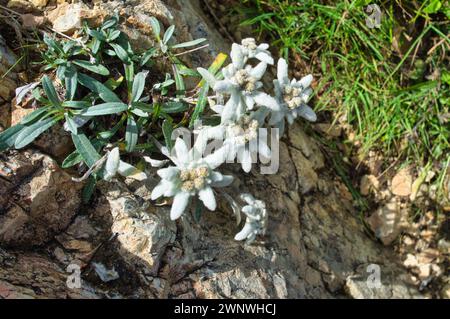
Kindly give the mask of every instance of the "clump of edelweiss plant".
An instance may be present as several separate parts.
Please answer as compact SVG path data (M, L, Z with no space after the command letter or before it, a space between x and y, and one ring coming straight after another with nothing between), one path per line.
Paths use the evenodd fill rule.
M227 56L221 53L208 69L191 70L177 57L201 48L205 38L178 44L174 42L175 28L171 25L163 34L158 20L152 18L151 23L156 45L142 52L135 52L124 33L120 29L120 18L115 14L96 29L85 25L76 39L59 38L46 34L43 39L46 49L41 52L44 75L39 80L17 89L17 104L32 102L34 110L17 124L0 133L0 151L12 148L20 149L27 146L53 126L60 125L71 135L75 150L61 163L63 168L76 167L82 176L76 181L86 181L82 199L88 201L98 180L112 181L120 176L141 180L154 173L161 179L150 195L154 202L162 197L173 198L170 214L171 219L176 220L192 208L197 221L204 207L212 211L217 208L217 196L221 196L230 203L239 223L242 210L246 217L245 225L234 239L253 241L257 235L264 234L267 222L267 212L265 203L246 193L235 199L225 190L233 183L233 176L220 173L220 168L227 162L237 160L248 173L257 154L267 158L272 154L261 129L273 126L284 130L284 122L292 123L299 116L314 122L316 114L306 105L312 93L310 86L312 79L310 75L298 80L289 80L286 60L278 60L278 75L274 83L274 94L269 94L262 81L268 66L275 64L266 43L259 44L252 38L244 39L241 44L232 44L230 64L221 68ZM190 142L180 138L172 139L176 128L193 127L199 119L210 124L196 127L197 138L191 148ZM194 89L186 87L185 77L202 77ZM220 143L207 154L211 141ZM212 112L205 108L209 100ZM160 67L169 64L169 69ZM215 93L209 96L210 88ZM145 163L151 166L145 169Z

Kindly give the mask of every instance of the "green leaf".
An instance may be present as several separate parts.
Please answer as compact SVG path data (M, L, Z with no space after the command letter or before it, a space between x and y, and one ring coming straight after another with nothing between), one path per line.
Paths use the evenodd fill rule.
M188 105L186 103L180 102L167 102L163 104L162 111L169 114L172 113L178 113L186 111L188 109Z
M65 158L61 165L62 168L68 168L76 165L83 161L83 157L81 156L77 150L75 150Z
M83 189L82 194L82 200L84 204L87 204L90 200L94 192L97 180L97 179L95 176L91 175L88 179L88 180Z
M201 88L196 106L190 120L189 127L193 127L196 121L200 117L204 110L207 102L207 96L209 88L209 85L205 83L203 87Z
M109 43L113 48L115 52L119 58L121 60L125 63L128 64L131 62L130 58L128 54L124 48L118 44L114 43Z
M115 30L111 32L110 33L108 37L108 41L110 42L113 41L119 37L121 33L121 31L119 30Z
M31 125L24 128L17 137L15 141L15 148L20 149L26 146L32 142L41 134L58 122L60 120L57 118L48 118L37 122Z
M152 30L153 33L155 37L159 40L160 38L160 24L158 20L154 17L150 17L150 23Z
M140 60L140 65L141 67L145 65L146 65L150 58L156 56L156 48L152 47L143 54Z
M177 97L183 97L186 89L184 81L180 73L179 74L178 66L175 64L172 65L172 66L175 82L177 93Z
M120 113L127 110L128 109L128 105L124 103L120 102L106 102L108 103L99 104L88 108L84 110L81 114L83 116L97 116L102 115L115 114Z
M50 102L55 106L60 106L61 104L55 89L52 82L51 81L46 74L42 79L42 83L44 91Z
M78 80L78 75L76 69L73 67L71 67L66 69L65 75L66 99L72 100L74 97L76 92Z
M194 216L194 220L198 223L200 222L204 207L202 201L197 198L195 198L195 207Z
M145 81L147 74L147 72L139 72L134 78L132 89L132 93L131 100L133 102L137 102L140 98L144 90L145 85Z
M114 16L108 19L102 24L101 29L102 30L104 30L110 28L114 26L116 26L119 21L118 16Z
M127 120L126 135L125 133L126 148L127 152L131 152L133 151L138 139L138 128L136 123L132 115L129 115Z
M130 105L134 108L138 108L146 112L152 113L154 109L154 106L152 104L148 104L143 102L134 102Z
M439 0L431 0L431 2L425 7L424 12L428 14L433 14L438 12L442 6L442 2Z
M25 116L21 119L20 124L27 125L25 124L29 124L34 121L42 117L48 111L50 107L43 107L35 110Z
M130 63L130 64L127 65L126 63L124 66L126 83L127 85L128 98L131 99L131 94L134 78L134 63Z
M125 113L117 124L115 124L113 128L107 131L99 132L98 135L101 138L105 139L109 139L113 136L122 128L124 121L126 117L126 115Z
M172 150L173 144L172 137L173 127L171 122L165 119L162 125L162 129L166 146L170 152L171 148Z
M64 52L62 47L51 37L46 33L44 33L43 41L49 48L58 53L63 54Z
M64 101L62 104L63 107L78 109L81 109L90 107L92 105L91 102L85 101Z
M25 128L25 126L21 124L17 124L17 125L11 127L2 132L0 132L0 152L14 146L15 141L21 130Z
M94 38L91 43L91 47L92 53L96 55L98 52L100 48L101 43L102 42L95 38Z
M130 110L132 111L131 112L136 115L140 117L146 118L150 116L149 115L147 112L143 111L138 108L134 108Z
M93 64L88 61L82 60L73 60L72 63L76 65L92 72L100 75L107 76L110 74L109 70L104 66L100 64Z
M68 113L66 113L64 114L67 125L69 129L72 134L77 134L77 126L73 119L72 119Z
M77 134L79 135L72 134L72 139L75 146L78 152L82 157L84 161L88 167L92 167L101 157L96 150L85 134Z
M448 85L450 85L450 72L445 70L442 72L441 79L442 81Z
M106 37L101 31L93 30L88 30L88 34L94 38L100 41L106 41L107 38Z
M121 102L121 101L114 92L113 92L104 85L91 77L84 74L79 74L78 77L79 83L88 88L92 91L98 94L101 99L106 102Z
M172 49L182 48L194 46L206 41L208 39L204 38L199 38L194 40L182 43L171 46Z
M172 36L174 32L175 28L174 24L173 26L172 24L166 31L164 34L162 43L167 44L170 39Z

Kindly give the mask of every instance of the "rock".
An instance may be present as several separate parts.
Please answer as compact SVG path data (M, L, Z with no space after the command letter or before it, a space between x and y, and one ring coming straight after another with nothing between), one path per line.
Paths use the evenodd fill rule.
M111 231L117 234L117 240L121 244L120 249L122 255L125 256L125 262L131 267L136 269L143 268L145 272L151 275L155 275L160 265L161 258L164 251L168 244L174 241L176 232L175 224L170 219L167 209L156 209L145 202L134 196L130 193L125 186L120 184L115 185L106 183L101 185L101 191L107 200L110 211L114 221L111 227Z
M358 267L356 274L347 277L345 288L349 295L356 299L411 299L424 298L412 287L412 281L405 278L406 276L400 273L393 273L375 264L366 264ZM405 280L407 283L405 286Z
M19 123L22 119L24 117L34 111L34 109L30 107L22 107L21 105L17 105L15 101L15 99L14 98L11 104L11 114L10 125L13 126L19 124Z
M49 13L47 17L52 24L54 29L59 32L64 33L70 34L82 26L82 20L91 17L92 13L87 5L81 2L71 3L73 4L64 3L60 5L54 10Z
M41 9L45 7L47 5L48 1L49 0L29 0L29 2L30 2L37 8Z
M11 126L11 106L8 102L7 104L0 105L0 132Z
M7 101L11 100L11 99L13 96L15 88L17 87L16 82L7 77L3 77L5 78L0 78L0 96L3 100Z
M17 10L21 12L32 12L35 8L31 1L21 0L10 0L7 5L7 7L13 9Z
M446 284L441 290L441 297L444 299L450 299L450 283L448 284Z
M389 202L380 208L367 219L367 221L375 235L382 241L384 245L388 245L392 243L397 237L400 233L406 224L407 212L399 207L398 203L394 199Z
M103 282L109 282L115 280L119 278L119 274L117 272L114 267L111 269L107 269L103 264L99 263L92 263L92 264L94 267L95 271L100 278Z
M337 137L341 136L342 132L342 127L339 126L335 124L336 125L332 125L328 123L316 123L318 124L314 124L314 127L319 130L319 131L328 135L332 137Z
M0 250L0 298L11 299L31 299L54 298L95 299L99 298L103 295L101 289L95 290L88 284L81 279L81 287L70 289L67 284L68 276L74 272L67 272L62 269L55 263L50 260L35 253L18 253L8 254Z
M60 162L74 150L73 143L71 139L70 133L64 130L62 124L56 124L51 128L40 136L33 142L33 146L37 147L44 152L50 155L56 160Z
M73 182L68 174L60 169L54 161L44 154L33 151L24 151L22 152L11 152L8 157L0 159L0 169L5 179L0 181L1 197L0 204L2 212L0 216L0 244L4 246L32 246L41 245L50 240L56 234L68 226L72 218L76 213L81 201L79 196L83 184Z
M412 176L410 174L408 169L403 169L397 173L392 180L392 184L391 187L392 193L398 196L409 196L411 193L412 180Z
M369 194L371 189L372 190L378 190L380 185L380 184L376 176L372 175L365 175L361 178L360 185L360 193L364 196L370 195Z
M44 25L46 21L46 18L43 16L39 16L31 14L25 14L21 15L22 22L22 26L27 29L35 29Z

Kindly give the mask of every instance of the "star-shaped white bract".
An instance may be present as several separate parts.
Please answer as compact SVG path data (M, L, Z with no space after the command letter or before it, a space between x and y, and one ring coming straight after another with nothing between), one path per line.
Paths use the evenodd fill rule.
M246 38L241 41L241 48L243 55L249 58L255 58L259 60L268 64L273 65L274 61L270 53L267 49L270 47L267 43L262 43L258 45L257 46L256 42L254 38Z
M161 178L160 183L154 188L151 195L151 199L154 200L162 196L174 198L170 214L171 220L176 220L182 215L189 203L190 197L198 195L200 199L207 208L212 211L216 209L216 202L213 190L213 187L224 187L230 185L233 179L233 176L224 175L214 170L224 162L227 154L225 149L220 149L209 155L203 157L203 153L207 144L203 142L197 142L191 150L188 149L184 141L180 138L175 141L174 154L169 157L175 165L160 169L156 172Z
M244 226L242 230L235 236L235 240L242 240L246 239L247 243L251 243L255 239L258 234L264 235L266 230L267 222L267 212L265 203L263 201L255 199L252 195L245 193L241 195L241 199L245 201L249 205L247 205L242 208L242 212L246 215L246 221Z
M244 114L248 111L253 109L255 105L262 106L275 111L279 109L279 105L274 98L260 90L263 85L261 79L267 68L267 62L261 62L254 67L250 65L245 65L247 59L243 51L241 46L237 44L233 44L231 54L232 63L221 70L225 79L217 81L214 78L209 72L203 69L199 69L199 71L217 93L230 95L229 99L223 107L221 113L221 123L238 120Z
M284 121L287 120L289 124L292 124L294 120L299 116L313 122L317 120L316 113L306 104L313 92L310 86L313 79L312 75L307 75L298 81L295 79L289 80L288 75L288 65L284 59L280 58L277 65L277 79L273 81L277 100L280 105L280 109L275 111L271 110L271 117L268 124L280 127L280 134L282 134L284 127Z

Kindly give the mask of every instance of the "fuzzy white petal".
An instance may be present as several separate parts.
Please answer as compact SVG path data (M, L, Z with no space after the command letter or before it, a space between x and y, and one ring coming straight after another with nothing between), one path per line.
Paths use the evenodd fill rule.
M310 74L306 76L301 79L298 83L304 88L306 88L310 86L313 80L313 76Z
M214 87L215 83L216 83L216 79L212 73L211 73L207 70L203 68L199 67L197 70L203 78L208 84L210 87Z
M148 176L143 172L139 170L135 167L125 162L121 161L120 160L119 165L117 172L121 175L125 177L128 177L136 180L141 181L145 180Z
M246 173L250 172L252 164L252 160L251 156L250 151L245 148L241 148L237 154L238 161L241 163L242 168Z
M243 54L241 46L235 43L232 44L232 49L230 54L231 58L233 64L236 69L241 69L244 65L245 61L244 60L244 54Z
M222 93L223 92L230 92L233 90L234 86L234 84L230 81L226 79L225 80L217 81L213 87L213 89L214 91Z
M246 105L249 110L252 110L254 106L255 102L255 101L251 95L245 95L244 100Z
M257 80L261 79L265 72L267 68L267 63L263 62L260 62L258 65L250 70L250 76L256 78Z
M211 186L216 187L226 187L230 185L233 181L234 180L233 176L229 175L222 175L222 179L219 181L213 181L211 184Z
M114 176L116 174L119 167L120 161L120 157L119 148L115 146L110 152L106 161L105 168L106 171L108 175Z
M304 104L303 104L298 111L299 116L300 116L308 120L308 121L315 122L317 119L317 117L315 113L308 105Z
M187 146L182 138L177 138L174 147L176 154L177 159L178 159L181 164L185 164L189 161L188 152Z
M205 157L204 160L212 170L216 168L225 162L227 154L228 154L228 147L224 145L222 147Z
M169 161L167 160L159 160L153 159L148 156L143 156L144 160L149 163L153 167L161 167L167 163Z
M172 167L163 168L158 170L157 173L160 177L167 180L171 180L173 178L179 173L179 169L175 167L171 166Z
M280 85L285 85L289 83L288 74L288 66L286 62L283 58L281 58L278 60L277 69L277 78L280 83Z
M265 106L270 109L274 110L278 110L280 109L280 105L278 103L274 98L267 94L262 92L255 92L253 95L253 97L255 101L258 105L262 105Z
M179 218L183 213L188 205L190 194L186 192L178 192L174 197L172 207L170 212L170 216L171 220L175 220Z
M257 48L260 50L267 50L269 48L269 44L265 43L260 43L262 44L259 44Z
M246 239L252 233L253 229L251 225L252 224L246 223L243 228L239 233L235 235L234 239L238 241L240 241Z
M213 211L215 210L217 206L216 202L212 188L208 186L204 188L199 191L199 197L200 199L203 203L209 210Z
M258 52L255 56L255 58L270 65L272 65L274 64L274 60L268 53L264 52Z
M155 200L163 195L166 190L168 185L163 181L160 182L160 183L153 188L151 195L151 200Z

